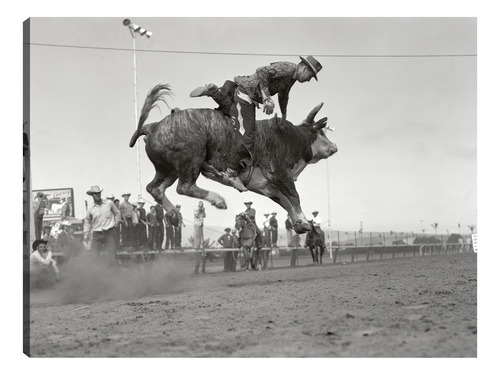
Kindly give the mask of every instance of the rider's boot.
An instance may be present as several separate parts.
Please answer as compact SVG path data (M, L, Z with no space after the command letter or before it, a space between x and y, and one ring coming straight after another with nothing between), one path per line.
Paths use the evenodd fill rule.
M213 96L211 95L217 91L218 91L218 88L215 84L211 83L207 84L207 85L199 87L195 89L190 93L190 97Z
M242 192L248 191L248 190L244 184L243 184L238 176L238 173L230 167L228 167L226 171L221 173L228 181L231 185L239 191Z
M204 86L199 87L195 89L190 93L190 97L198 97L207 96L212 97L219 107L215 109L219 111L230 118L230 110L233 103L231 91L232 90L234 91L233 87L234 83L230 81L226 81L223 87L220 88L214 84L210 83Z

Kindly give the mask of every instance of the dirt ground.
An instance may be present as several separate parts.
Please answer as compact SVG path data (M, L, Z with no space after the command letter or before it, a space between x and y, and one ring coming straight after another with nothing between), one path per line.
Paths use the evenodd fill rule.
M155 261L146 266L136 266L120 269L113 273L83 261L67 264L64 270L64 281L50 289L32 290L29 322L30 352L31 357L261 357L477 357L477 274L476 253L466 253L389 259L333 265L309 266L302 262L300 268L276 267L268 270L230 273L216 272L193 275L193 263Z

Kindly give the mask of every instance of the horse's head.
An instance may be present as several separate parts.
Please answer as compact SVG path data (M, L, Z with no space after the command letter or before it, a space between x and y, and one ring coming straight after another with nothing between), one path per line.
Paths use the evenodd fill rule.
M313 224L313 220L308 220L308 221L310 225L310 232L313 233L318 233Z
M241 230L246 221L246 215L243 213L239 213L241 214L236 215L235 220L235 227L237 230Z

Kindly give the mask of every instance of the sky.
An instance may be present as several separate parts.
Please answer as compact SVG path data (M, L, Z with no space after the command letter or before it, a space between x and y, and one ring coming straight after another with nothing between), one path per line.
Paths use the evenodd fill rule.
M175 95L168 102L170 107L189 108L216 108L212 98L190 98L188 93L196 87L211 82L219 85L235 76L252 74L257 67L276 61L300 62L299 56L313 55L324 65L316 81L293 85L288 105L288 120L298 124L317 103L325 103L317 117L327 116L334 130L328 133L329 139L337 144L339 152L329 159L307 167L296 183L303 209L308 217L314 209L336 231L432 231L431 223L437 222L439 233L458 232L458 222L468 232L467 225L477 225L477 23L474 17L454 18L180 18L129 17L133 22L153 32L150 39L136 34L136 65L137 103L139 113L148 91L158 83L169 83ZM32 186L33 190L71 187L75 191L75 217L84 217L86 194L91 185L99 185L105 194L112 192L116 197L129 190L134 201L138 199L140 174L141 194L148 203L154 200L144 189L154 176L154 170L144 151L144 141L139 142L139 168L136 148L129 148L128 143L135 129L133 39L128 28L122 25L123 17L47 18L34 16L30 21L30 79ZM252 200L259 216L275 210L283 226L286 211L267 198L250 192L243 194L200 176L199 185L224 195L229 209L221 211L208 204L206 225L230 225L237 213L244 210L243 201ZM190 220L198 200L177 194L172 186L166 193L172 202L181 204L186 219ZM151 113L147 122L160 120L169 113L169 108L163 105ZM258 110L258 119L267 117Z

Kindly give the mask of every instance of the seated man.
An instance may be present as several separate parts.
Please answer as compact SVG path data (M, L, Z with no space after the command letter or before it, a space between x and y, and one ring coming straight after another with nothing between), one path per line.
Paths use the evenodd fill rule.
M242 143L237 146L236 158L230 161L227 170L223 173L234 187L241 191L242 184L238 177L240 169L251 165L254 158L254 147L256 107L260 109L259 104L263 104L263 112L269 116L273 113L275 105L271 96L277 94L282 116L282 124L286 123L287 109L290 89L296 81L301 83L310 81L313 76L317 81L317 74L322 68L321 64L312 56L305 58L299 56L302 61L297 64L283 61L272 63L267 66L259 67L253 75L247 76L238 76L234 78L235 86L231 85L232 81L227 81L221 89L212 83L198 88L191 92L190 97L210 96L218 103L222 112L230 115L232 122L242 135Z
M54 280L59 281L59 270L56 261L52 257L52 252L47 247L47 241L39 239L33 242L32 247L33 251L30 256L30 282L31 286L36 287L45 286L51 284Z

